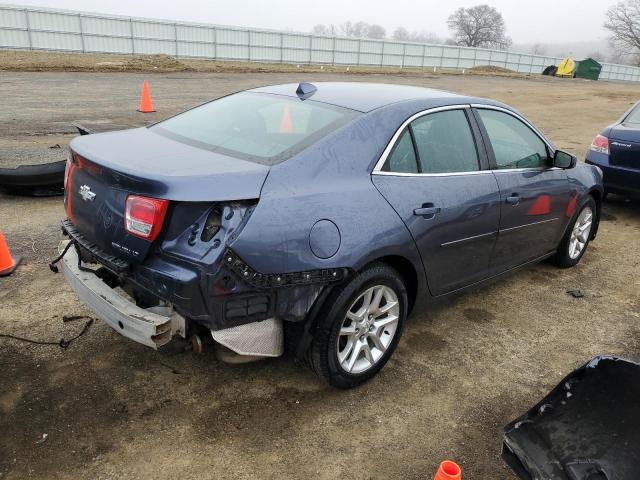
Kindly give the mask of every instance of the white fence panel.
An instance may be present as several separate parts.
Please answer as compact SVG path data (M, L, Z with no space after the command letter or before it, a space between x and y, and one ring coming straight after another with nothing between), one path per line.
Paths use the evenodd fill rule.
M31 38L32 48L37 49L52 49L59 50L82 51L82 39L80 35L67 33L32 31L31 34Z
M296 32L286 32L129 17L34 7L27 7L0 4L0 48L57 50L81 52L98 52L128 54L152 54L163 53L180 57L246 61L305 64L354 65L427 69L438 68L466 69L481 65L502 66L521 73L540 73L547 65L557 65L562 59L543 55L443 45L416 44L385 40L359 39L312 35ZM640 67L604 63L600 79L607 80L640 81Z
M311 63L318 64L333 64L334 60L334 56L333 51L317 50L311 50Z
M312 39L312 49L316 51L332 51L334 48L334 38L318 37L314 36Z
M134 39L134 50L136 54L152 54L163 53L169 55L176 55L176 43L172 41L141 39Z
M216 42L221 45L238 45L249 46L249 32L241 30L225 28L218 28L216 34Z
M176 30L175 25L167 24L161 24L146 22L134 21L132 24L134 37L139 38L147 39L170 40L175 40L176 36Z
M0 8L0 25L9 28L26 29L28 28L26 15L26 11L22 10L14 9L4 9Z
M248 46L236 45L229 45L217 44L217 58L221 59L234 60L249 60L249 50Z
M199 43L177 42L177 54L179 57L206 58L212 59L216 57L216 46L212 43Z
M178 42L192 42L211 43L215 43L215 30L211 28L205 27L192 26L176 25L176 34Z
M85 35L99 35L113 37L130 37L132 30L131 22L132 21L106 18L90 17L81 17L82 25L81 23L82 31Z
M0 45L10 48L23 48L27 49L31 47L30 46L29 33L25 30L0 30Z
M84 36L84 47L86 52L115 53L131 53L132 49L132 42L130 38L107 37L103 36Z
M36 30L44 30L54 32L63 32L80 33L80 26L79 15L73 15L32 11L29 10L28 17L29 28Z

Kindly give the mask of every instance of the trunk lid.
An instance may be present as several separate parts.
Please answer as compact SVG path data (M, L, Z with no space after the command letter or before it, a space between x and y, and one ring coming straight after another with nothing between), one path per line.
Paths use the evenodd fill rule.
M635 169L640 169L640 126L637 124L627 124L623 123L612 128L609 133L610 164Z
M78 232L85 240L106 252L135 263L141 262L146 256L152 243L126 232L124 219L126 198L130 194L170 200L174 204L178 202L214 202L257 199L269 170L267 166L186 145L157 134L146 128L136 129L77 137L70 144L73 155L73 166L70 173L68 190L65 195L67 214Z

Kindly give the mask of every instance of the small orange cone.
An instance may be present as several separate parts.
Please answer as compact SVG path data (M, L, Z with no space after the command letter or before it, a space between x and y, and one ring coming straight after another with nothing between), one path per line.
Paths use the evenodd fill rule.
M21 261L21 257L12 257L4 237L0 231L0 277L10 275L16 268Z
M441 463L437 472L433 480L461 480L461 469L454 461L446 460Z
M282 133L292 133L292 125L290 113L287 105L285 105L283 111L280 126L279 132Z
M149 90L149 86L147 80L143 81L141 96L138 110L139 112L146 113L155 112L152 102Z

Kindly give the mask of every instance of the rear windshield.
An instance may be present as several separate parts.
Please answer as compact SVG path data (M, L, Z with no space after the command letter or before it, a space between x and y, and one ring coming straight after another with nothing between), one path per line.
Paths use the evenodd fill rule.
M190 110L150 127L157 133L194 146L267 165L272 165L287 159L357 116L358 112L351 110L311 101L290 97L261 93L243 92L218 99Z

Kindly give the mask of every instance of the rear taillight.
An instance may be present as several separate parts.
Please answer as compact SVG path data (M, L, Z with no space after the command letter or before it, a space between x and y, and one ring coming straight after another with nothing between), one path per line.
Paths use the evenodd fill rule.
M169 200L157 199L133 195L129 195L126 200L125 217L125 228L127 232L144 239L151 241L155 240L161 231L166 213L169 204Z
M602 135L597 135L592 142L591 147L590 145L590 150L609 155L609 142L608 138Z
M72 168L71 157L67 158L64 175L64 181L63 185L65 190L68 190L68 183L70 175L71 170Z
M67 216L70 220L74 221L73 217L72 208L71 181L75 167L70 156L67 160L65 169L64 180L64 195L65 207Z

